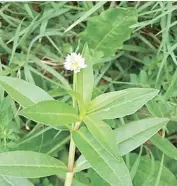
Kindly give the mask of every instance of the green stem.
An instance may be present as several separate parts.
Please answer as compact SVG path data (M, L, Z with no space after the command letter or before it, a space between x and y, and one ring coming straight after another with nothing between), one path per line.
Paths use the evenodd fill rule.
M73 170L74 164L75 152L76 148L74 142L72 138L72 134L71 137L69 150L68 165L69 172L66 174L65 185L63 186L71 186L72 184L73 177L74 173Z
M74 142L72 138L72 134L71 132L71 137L69 151L68 164L68 168L69 172L66 174L65 185L63 186L71 186L72 184L72 182L74 174L74 169L73 171L74 167L75 155L76 147ZM80 122L76 122L74 125L73 130L74 131L78 130L79 126L80 126Z
M74 124L73 125L71 133L70 145L69 150L68 164L68 168L69 172L66 175L65 183L64 186L70 186L72 185L73 175L74 177L74 172L73 168L74 170L75 155L76 147L72 137L72 131L75 131L79 129L80 123L81 122L77 122ZM77 82L77 76L78 75L74 74L73 81L73 88L74 92L76 90ZM76 103L76 101L73 97L73 107L75 108L77 106Z
M63 186L71 186L72 185L73 173L74 172L69 172L66 174L65 185Z

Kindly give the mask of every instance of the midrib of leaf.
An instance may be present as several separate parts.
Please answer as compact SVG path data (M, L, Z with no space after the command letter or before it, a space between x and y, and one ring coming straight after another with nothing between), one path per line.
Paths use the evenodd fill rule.
M12 183L6 178L2 175L0 175L2 178L3 179L12 186L16 186L12 184L14 183Z
M140 98L145 97L145 95L141 95L141 96L135 98L128 101L126 101L122 103L114 105L112 105L109 109L109 110L115 107L123 105L129 103L138 99L142 99ZM103 108L106 107L105 105L101 110L97 110L98 112L101 111L107 111L107 108ZM146 96L150 94L152 94L152 92L147 94L146 95ZM147 98L150 99L152 98Z
M125 142L131 139L135 138L141 134L142 133L148 130L150 130L154 128L161 128L162 126L161 122L160 124L153 126L149 128L147 128L143 130L140 132L138 132L134 135L122 140L123 141L117 141L116 139L117 144L120 145L120 144ZM164 120L164 122L165 122L165 121ZM115 132L116 134L116 131ZM151 134L151 136L152 136L152 135Z
M87 113L90 113L96 111L103 107L106 107L104 106L99 106L104 104L107 103L107 105L113 102L120 97L124 95L126 95L127 92L125 90L122 94L116 95L114 96L116 97L114 97L108 101L103 100L103 101L96 105L98 107L95 109L93 108L92 110ZM92 103L93 102L89 103L92 104ZM95 99L96 99L96 98L95 97Z
M32 165L27 164L29 165L21 164L7 164L1 165L0 163L0 168L5 167L18 167L16 168L21 167L25 167L23 168L27 167L32 168L37 168L35 167L40 168L60 168L66 170L68 170L62 166L63 165L59 166L52 166L40 165L42 164L38 165L36 165L30 164Z
M85 139L85 136L81 133L78 131L78 132L83 139L92 147L93 151L95 151L98 155L98 157L99 155L102 159L111 170L113 170L113 171L115 175L120 181L123 185L123 183L121 179L120 179L116 173L117 172L113 169L112 168L109 164L109 163L106 162L108 161L104 161L104 157L101 157L103 156L99 153L99 149L100 149L102 148L96 149L98 148L94 148L93 144L89 143L92 141L94 140L92 140L88 141L86 137ZM108 152L110 156L117 160L113 155L112 157L112 153L111 155L104 147L104 150ZM92 168L97 172L95 168L93 166ZM106 181L101 175L100 176Z
M112 153L114 153L111 155L115 156L116 159L116 155L113 151L109 143L105 140L104 135L102 132L103 131L99 129L99 126L95 125L95 123L91 118L86 116L87 119L91 121L97 130L99 131L104 142L107 146L111 152ZM105 147L103 144L98 141L101 146L109 153L110 153Z
M1 84L3 84L8 87L8 88L13 90L14 91L18 94L19 94L25 99L29 102L34 103L36 103L34 101L25 96L25 94L22 94L19 90L18 88L13 88L7 84L1 81ZM10 94L11 97L15 100L14 96L13 96Z
M162 123L164 122L168 122L164 120L165 121L163 121L157 125L152 126L149 128L147 128L141 131L142 132L137 132L136 135L134 135L120 141L117 141L116 139L116 144L119 145L120 145L125 142L131 139L135 138L139 135L141 135L141 133L146 132L144 131L150 130L154 128L157 128L155 129L160 128L162 127ZM76 166L80 167L88 162L84 157L84 161L82 161ZM122 154L120 150L120 155L122 156L126 154ZM101 150L101 148L98 148L98 150ZM115 132L116 134L116 131Z
M42 113L44 112L33 112L27 111L26 113L32 114L35 115L33 114L37 115L36 114L44 115L48 115L52 116L50 115L57 116L72 116L78 119L78 116L74 114L66 113L58 113L60 112L55 113L51 112L53 113L48 112Z
M114 26L113 25L113 29L112 27L111 29L103 38L98 44L94 50L94 51L98 51L97 50L104 41L111 33L114 29L115 29L121 24L123 23L121 22L124 21L126 17L126 20L128 16L126 16L123 20L122 19L120 23L119 23ZM119 21L120 21L121 20L119 20Z

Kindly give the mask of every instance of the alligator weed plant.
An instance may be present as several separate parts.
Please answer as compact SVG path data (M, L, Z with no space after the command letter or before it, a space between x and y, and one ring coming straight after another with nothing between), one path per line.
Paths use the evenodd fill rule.
M55 99L45 91L37 86L21 79L13 77L0 76L0 84L5 91L16 101L19 106L18 115L25 119L54 128L56 130L66 130L70 132L70 140L68 160L67 165L62 161L47 154L33 151L15 150L0 153L0 175L9 179L22 178L25 186L30 185L26 178L38 178L47 176L56 175L63 180L64 186L70 186L74 184L76 174L86 169L93 169L105 185L116 186L132 186L132 171L130 172L130 165L124 162L123 156L135 149L149 139L168 123L168 119L156 117L144 118L129 124L123 125L113 130L107 121L113 120L119 118L122 120L126 116L131 115L141 108L156 96L160 91L152 88L131 88L103 93L92 94L95 86L94 73L93 69L97 67L97 63L104 57L109 57L114 55L117 49L121 47L124 41L128 39L132 31L131 26L137 22L137 14L133 8L110 8L99 16L94 16L88 23L87 27L84 32L80 35L81 43L76 53L67 54L64 64L65 69L73 72L73 78L72 89L68 82L63 78L62 80L63 88L72 99L72 105L62 101ZM80 157L76 156L76 147L80 153Z

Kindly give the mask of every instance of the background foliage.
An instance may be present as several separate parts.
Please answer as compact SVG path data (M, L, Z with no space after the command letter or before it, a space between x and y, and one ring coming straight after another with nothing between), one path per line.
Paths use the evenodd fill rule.
M72 73L64 70L63 65L65 56L69 53L76 50L78 44L82 45L82 41L88 41L89 46L95 54L95 58L90 60L95 63L94 74L94 82L91 80L94 84L94 97L102 93L134 87L149 88L155 88L160 90L159 95L136 113L119 119L114 119L104 118L115 131L119 127L125 128L127 123L132 123L150 116L170 118L170 121L166 127L146 142L141 134L137 133L143 144L131 153L127 154L126 149L121 149L121 143L120 148L128 167L135 186L144 186L148 185L163 186L177 186L177 152L176 148L177 128L177 72L176 67L177 63L176 56L177 39L176 30L176 12L177 6L176 2L153 2L56 2L0 3L0 75L2 75L21 78L44 89L53 97L67 103L71 104L71 98L62 86L70 87L69 83L72 83ZM14 102L11 97L4 94L3 90L0 86L0 150L3 152L14 150L32 150L38 152L43 152L56 157L67 163L68 147L69 138L68 133L63 127L58 131L40 124L30 121L18 116L19 105ZM107 30L110 25L116 25L116 20L112 19L115 16L110 14L108 9L117 7L134 7L138 15L138 22L132 18L134 22L129 34L125 36L128 39L119 50L118 47L123 43L114 36L114 31L111 35L112 39L112 43L109 48L104 48L106 41L98 46L94 46L101 33ZM86 171L79 172L75 175L73 186L109 186L91 168ZM25 185L48 186L63 185L64 176L52 176L38 179L30 179L31 183L21 177L16 185ZM155 133L162 127L158 122L157 126L149 126L146 135L151 137L150 133ZM9 185L13 178L1 176L0 181L1 185L6 182L5 186ZM124 139L116 139L124 144L126 140L133 141L131 134L127 134ZM27 93L34 97L29 91L25 89L21 98ZM108 20L104 20L105 10L107 10ZM95 25L101 30L94 31ZM121 28L126 24L130 24L123 21ZM47 94L40 97L43 101ZM18 84L14 83L14 87L18 89ZM26 106L31 104L31 102L26 102ZM100 47L104 54L98 50ZM100 24L104 21L104 27ZM77 158L81 154L77 152ZM99 19L94 17L99 15Z

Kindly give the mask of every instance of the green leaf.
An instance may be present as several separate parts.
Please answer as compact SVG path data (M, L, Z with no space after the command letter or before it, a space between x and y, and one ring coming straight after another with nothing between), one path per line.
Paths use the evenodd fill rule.
M61 148L62 144L64 144L68 142L69 140L68 132L63 132L56 130L52 128L47 130L47 128L45 128L41 130L41 128L39 128L34 134L23 138L22 137L15 150L27 150L39 152L44 153L54 152L51 154L58 152Z
M137 174L135 173L139 170L138 169L140 162L142 154L143 148L143 144L140 148L140 150L138 154L138 156L136 160L130 170L131 179L133 180L135 175Z
M147 118L149 119L144 119L132 122L120 127L120 128L115 129L114 132L116 136L116 140L119 147L120 155L122 156L129 153L130 152L138 147L149 139L163 127L167 124L169 120L166 118ZM81 155L76 162L75 169L76 172L80 172L82 170L90 168L90 165L83 155Z
M91 183L90 186L111 186L101 178L93 169L89 169L88 171L88 175Z
M88 113L93 112L102 108L106 106L120 98L121 96L126 95L127 91L126 89L124 90L111 92L102 94L98 96L90 102L90 103L87 107L87 111Z
M89 162L87 161L83 155L81 155L77 160L75 163L74 172L81 172L83 170L91 168L91 166Z
M19 178L11 177L0 175L0 185L3 186L34 186L28 179L24 178Z
M51 101L44 101L34 105L31 107L26 108L21 111L20 114L21 115L27 118L36 122L42 123L48 125L54 126L58 126L72 123L79 120L76 110L72 107L68 105L65 103L54 100L49 100Z
M0 84L11 97L20 104L24 107L28 107L33 105L41 101L47 100L51 100L53 99L49 94L39 87L38 87L35 85L20 79L16 78L1 76L0 77Z
M78 106L80 111L80 115L81 113L85 114L86 113L85 106L84 102L81 95L77 92L72 90L67 90L68 93L78 102Z
M112 186L118 186L116 185L122 186L126 186L124 185L130 186L132 185L130 176L127 168L121 156L114 158L116 157L111 154L97 142L97 141L84 126L80 130L73 132L73 139L76 145L91 165L94 170L106 181Z
M176 160L177 160L177 150L176 148L168 139L164 138L158 134L154 135L150 140L152 143L153 144L158 148L164 153L168 156Z
M4 95L4 91L2 87L0 85L0 102L3 101Z
M83 69L78 73L76 75L77 81L77 85L76 90L79 94L83 96L83 100L86 105L90 102L92 95L94 81L93 70L91 58L89 51L88 46L89 45L85 44L83 50L82 55L84 58L87 65L87 67Z
M44 154L30 151L11 151L13 152L8 152L0 153L0 173L1 175L10 176L20 177L33 178L43 177L52 175L61 174L65 174L67 171L67 169L63 162Z
M118 152L118 147L116 143L116 138L115 134L112 130L110 126L103 121L97 119L93 117L85 116L83 119L84 122L87 126L89 130L95 139L110 153L114 156L116 157L119 151Z
M108 10L103 12L103 13L88 20L87 28L85 30L81 35L81 41L86 42L88 42L88 45L91 50L92 48L94 52L103 51L105 56L111 56L115 53L117 49L122 47L124 41L128 39L129 39L132 30L131 26L137 22L137 15L135 9L131 8L109 8Z
M122 117L133 114L134 113L150 100L155 97L158 93L159 91L155 89L149 88L131 88L123 90L109 93L107 93L103 94L97 97L89 103L87 111L89 115L92 115L98 117L96 118L105 119L112 119ZM116 95L117 92L117 97Z
M75 179L73 179L72 184L72 186L91 186L89 185L88 185L79 181Z
M116 135L117 144L119 145L119 149L122 154L126 154L139 146L144 143L149 139L163 127L168 123L169 119L165 118L161 118L155 117L156 118L152 118L144 119L132 122L122 126L121 127L114 130L114 131Z
M86 3L90 3L92 4L89 8L87 12L86 12L79 18L66 29L65 32L67 32L77 25L81 23L81 22L85 20L89 17L92 15L90 14L96 13L96 11L102 7L106 2L107 1L101 1L97 3L93 6L92 2L84 2L84 4Z
M149 157L145 156L147 157L143 156L145 157L141 157L141 160L139 165L138 170L134 178L134 182L133 180L134 185L138 186L142 186L145 181L146 181L146 185L150 186L154 186L156 182L156 180L158 176L159 171L161 164L160 166L160 162L156 161L155 160L154 165L151 166L152 163L150 162L152 161ZM162 172L159 184L157 185L160 186L175 186L177 185L177 181L174 175L164 166L162 166ZM136 161L138 155L134 154L130 154L130 165L133 166L135 161Z

